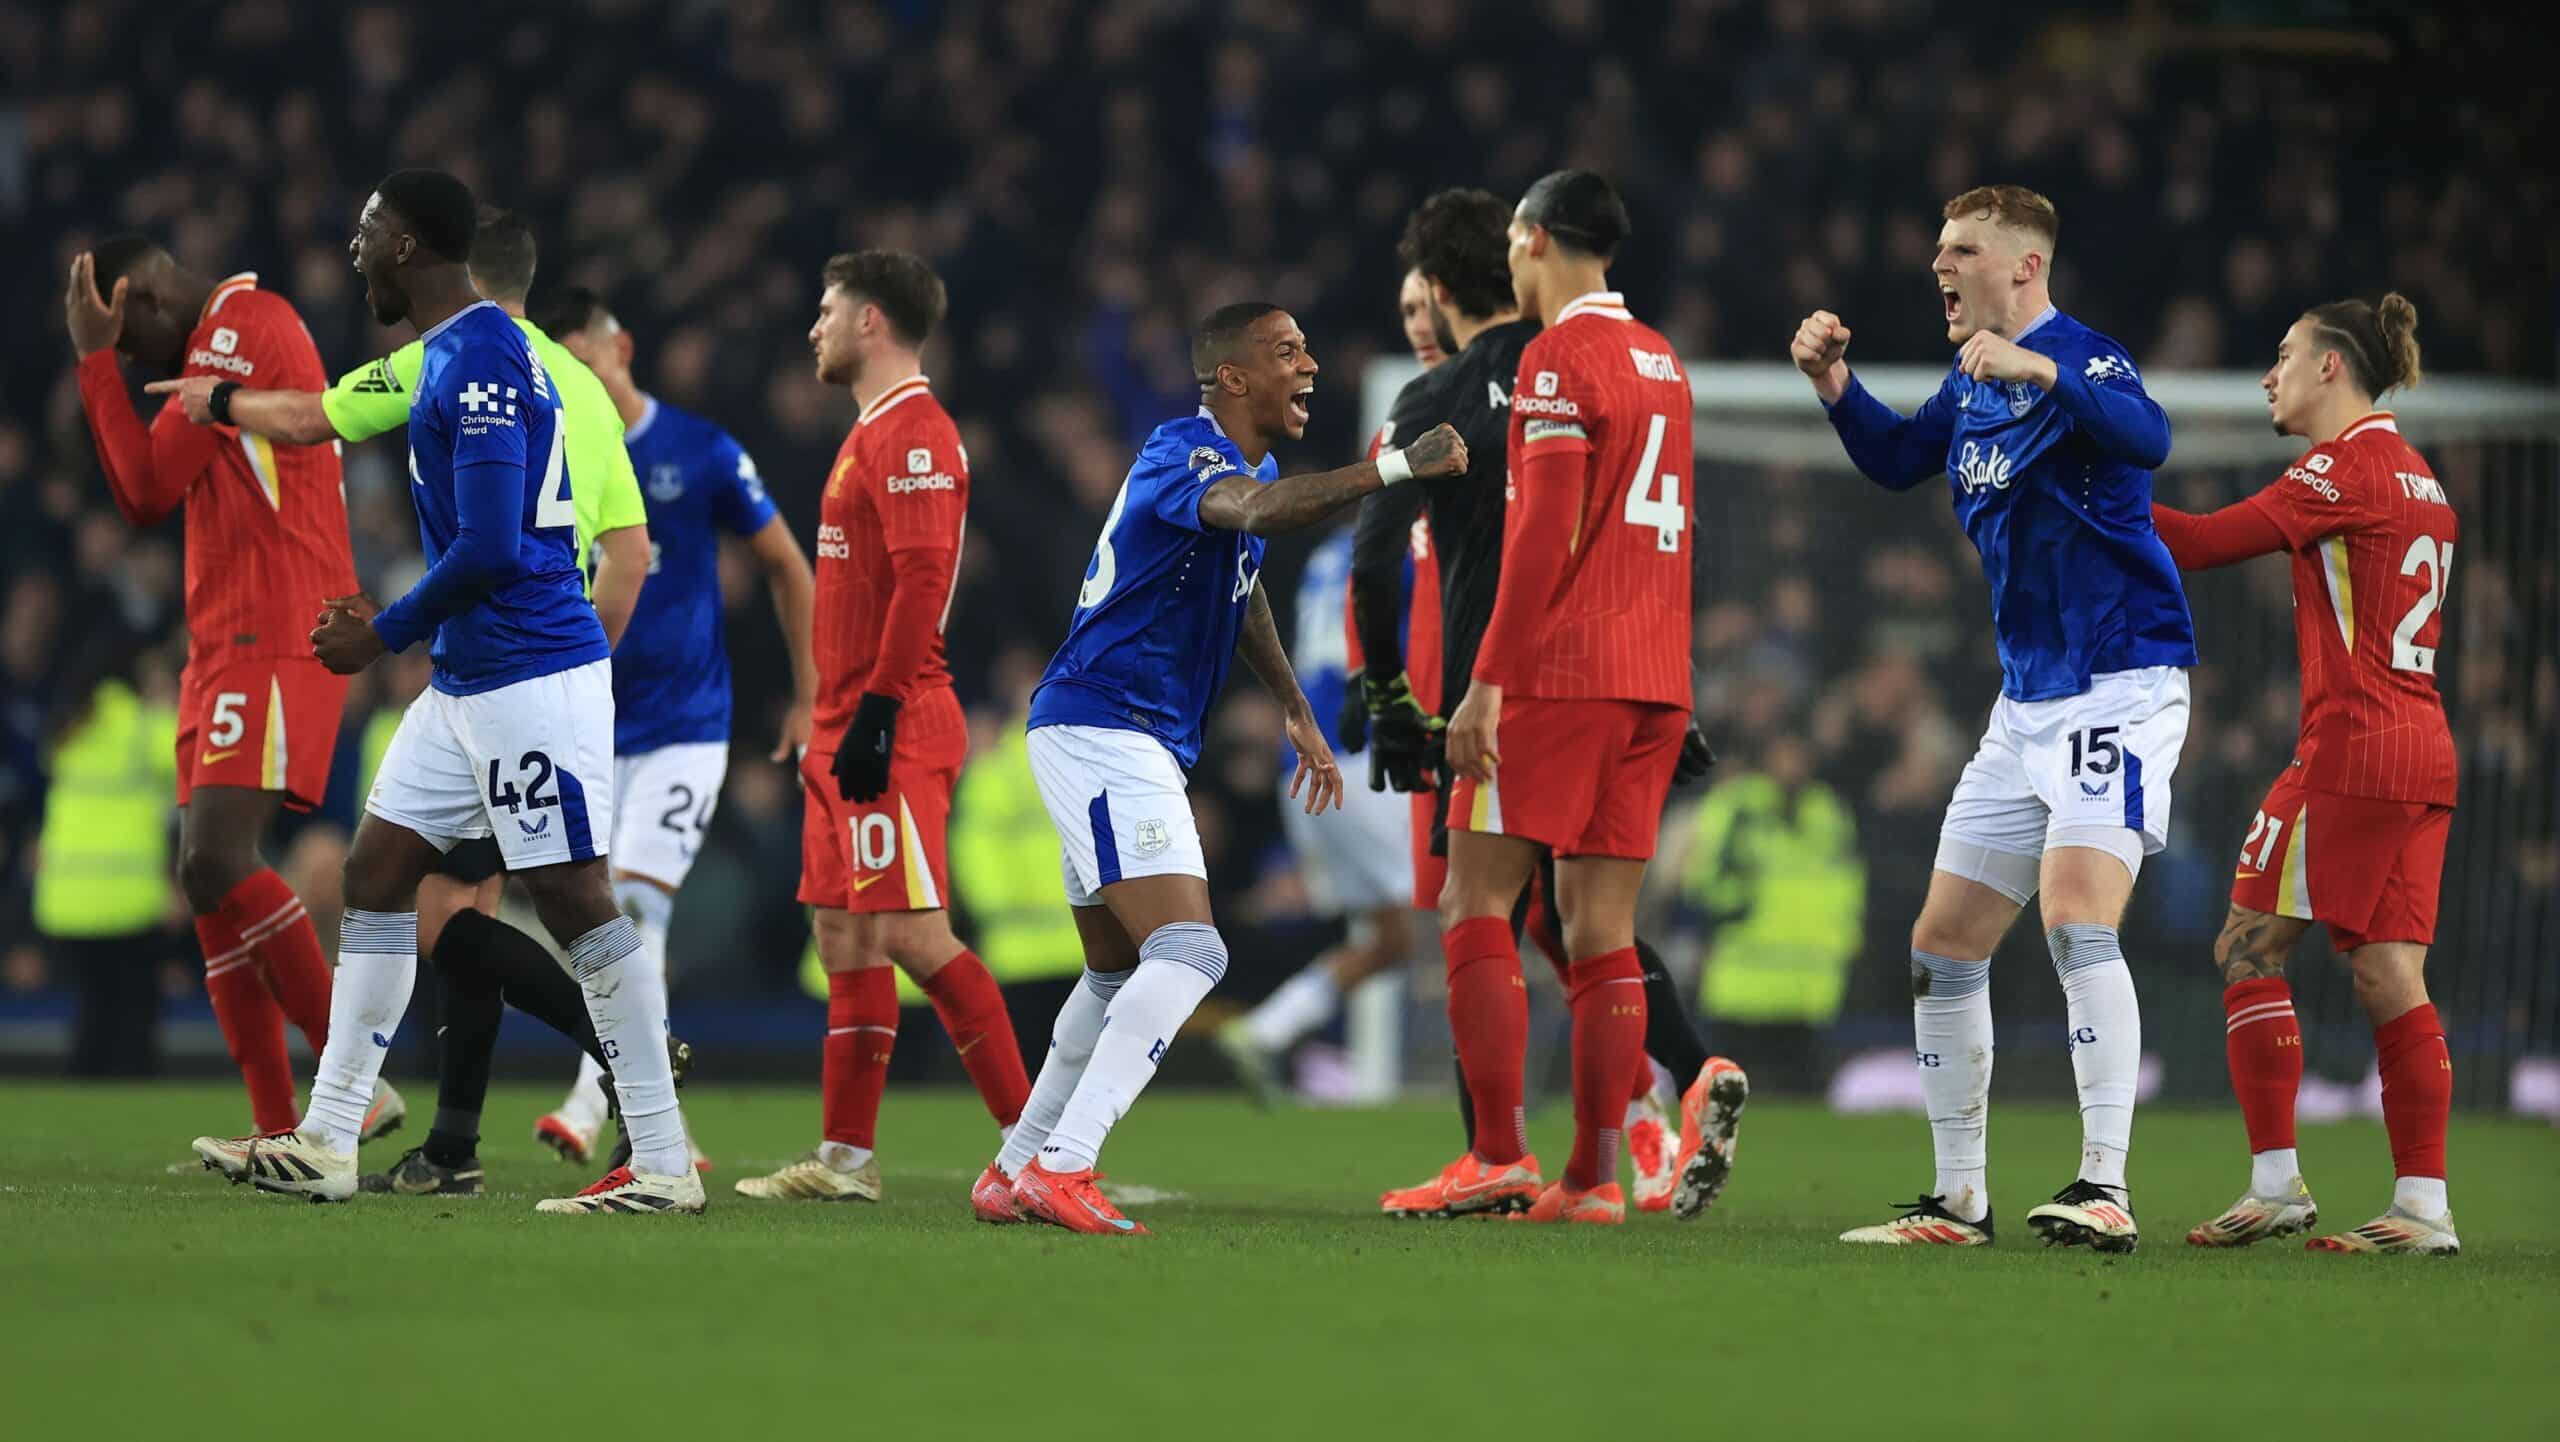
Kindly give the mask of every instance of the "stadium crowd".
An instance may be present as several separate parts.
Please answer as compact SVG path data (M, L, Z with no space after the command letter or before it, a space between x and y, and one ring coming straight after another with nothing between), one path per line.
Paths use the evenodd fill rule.
M1357 449L1362 362L1395 348L1393 238L1413 204L1448 182L1514 191L1554 164L1593 165L1621 180L1639 223L1618 271L1629 298L1690 357L1776 362L1798 315L1823 305L1858 324L1860 359L1939 363L1946 348L1922 278L1943 198L1985 178L2035 184L2061 207L2061 302L2154 368L2258 365L2303 303L2391 284L2418 302L2431 370L2551 376L2555 191L2536 151L2551 100L2460 85L2447 23L2420 18L2351 44L2308 31L2233 49L2133 5L2045 5L2001 46L2016 66L1986 75L1971 30L2010 23L1994 5L1953 26L1917 0L1543 0L1534 6L1374 0L1351 26L1321 7L1070 0L832 5L594 0L559 7L229 4L183 26L108 0L60 9L0 3L0 196L20 338L0 367L0 987L36 988L55 966L31 930L28 885L53 745L114 673L148 703L182 658L176 524L135 535L110 506L82 423L58 316L67 259L100 234L139 228L209 274L254 268L299 306L334 372L398 343L366 316L345 239L368 184L395 164L442 164L537 222L546 282L596 286L637 336L642 384L734 431L804 535L850 407L812 377L804 339L826 255L861 244L915 249L949 281L951 320L928 365L965 432L978 497L949 633L956 682L991 745L1058 636L1097 524L1146 429L1194 404L1185 330L1217 301L1264 294L1296 312L1325 365L1308 444L1285 465L1329 464ZM1977 566L1940 505L1883 498L1847 476L1736 468L1701 477L1701 712L1735 776L1769 769L1781 737L1810 741L1812 772L1848 815L1865 878L1841 1007L1901 1026L1904 950L1940 808L1998 682ZM2227 852L2293 734L2281 571L2195 588L2209 629L2244 619L2246 666L2201 672L2174 849L2145 882L2127 947L2193 988L2203 1018ZM787 658L743 568L731 588L740 749L705 867L677 920L679 991L788 987L806 930L788 892L799 821L789 775L760 761L788 691ZM1273 803L1278 716L1244 685L1231 691L1194 793L1243 975L1276 975L1308 933ZM2548 653L2538 676L2467 666L2446 690L2473 761L2465 789L2554 785ZM360 574L383 596L415 574L417 538L396 442L351 451L346 486ZM359 804L367 728L350 724L331 803L295 842L294 884L322 910L335 840ZM2471 637L2513 640L2551 584L2478 569L2458 592ZM1665 878L1661 911L1711 939L1744 888L1711 857ZM2540 840L2493 863L2508 892L2547 895L2556 875L2545 800ZM2057 1009L2040 962L1996 969L2004 1017ZM415 660L359 680L356 706L378 718L424 683ZM2251 478L2186 476L2162 489L2189 506ZM2556 1002L2547 977L2520 1003L2547 1046ZM1281 596L1304 545L1273 547Z

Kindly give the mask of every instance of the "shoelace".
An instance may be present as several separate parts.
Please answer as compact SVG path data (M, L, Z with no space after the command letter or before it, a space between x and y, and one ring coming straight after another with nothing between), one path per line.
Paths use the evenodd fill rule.
M1905 1220L1913 1217L1928 1216L1956 1220L1944 1207L1944 1194L1922 1195L1911 1202L1887 1204L1903 1214L1895 1220Z

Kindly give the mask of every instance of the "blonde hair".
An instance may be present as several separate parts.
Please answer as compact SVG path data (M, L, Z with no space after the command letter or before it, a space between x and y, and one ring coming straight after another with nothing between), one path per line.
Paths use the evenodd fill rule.
M2311 307L2304 316L2314 323L2319 345L2337 351L2347 362L2352 380L2369 396L2380 398L2386 391L2417 385L2422 375L2420 347L2415 334L2419 317L2413 304L2399 292L2389 292L2376 304L2353 298Z
M1947 202L1941 215L1948 220L1970 217L1987 217L2002 226L2026 231L2040 237L2049 256L2058 241L2059 219L2054 203L2041 193L2016 185L1994 185L1971 188Z

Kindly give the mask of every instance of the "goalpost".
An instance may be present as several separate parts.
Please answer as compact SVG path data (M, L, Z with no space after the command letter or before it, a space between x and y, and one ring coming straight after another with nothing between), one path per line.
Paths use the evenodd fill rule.
M1864 791L1841 798L1863 818L1858 843L1868 879L1867 917L1832 1055L1908 1042L1902 937L1927 876L1938 813L1999 683L1979 563L1938 486L1896 496L1857 479L1804 376L1785 363L1690 362L1697 413L1689 504L1697 529L1699 636L1700 715L1733 769L1752 766L1770 708L1817 742L1817 778ZM2502 377L2438 376L2386 402L2445 485L2461 523L2437 679L2463 756L2462 793L2446 861L2431 985L2453 1033L2460 1101L2497 1108L2547 1094L2560 1110L2560 541L2560 389ZM2254 808L2292 753L2298 692L2288 573L2272 560L2186 578L2201 649L2194 716L2176 780L2171 850L2147 865L2124 930L2143 988L2147 1040L2167 1094L2207 1100L2222 1094L2221 1010L2210 948L2228 892L2230 865ZM2232 503L2266 485L2305 445L2273 433L2257 372L2164 370L2144 377L2173 426L2172 458L2155 479L2158 500L2191 511ZM2294 966L2313 1075L2305 1100L2327 1084L2342 1110L2371 1107L2370 1044L2343 968L2314 961L2314 939ZM1368 1090L1406 1072L1404 1035L1434 986L1408 1004L1398 986L1353 999L1352 1067ZM2017 1027L2022 1066L2059 1026L2061 996L2021 955L1994 969L2005 1043ZM1920 687L1897 726L1838 725L1870 671L1916 661ZM1678 965L1699 956L1697 918L1668 874L1648 878L1647 933ZM1868 390L1906 414L1940 386L1939 366L1858 366ZM1363 434L1373 433L1418 365L1398 356L1370 363L1362 377ZM1930 804L1879 794L1877 744L1936 786ZM1677 803L1665 826L1665 860L1676 857L1688 805ZM1411 1074L1436 1080L1436 1058L1418 1058Z

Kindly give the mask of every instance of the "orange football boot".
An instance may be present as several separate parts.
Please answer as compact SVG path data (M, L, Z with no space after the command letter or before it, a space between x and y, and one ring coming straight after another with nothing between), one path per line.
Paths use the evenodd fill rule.
M1122 1214L1096 1186L1102 1175L1090 1168L1064 1173L1047 1170L1036 1158L1024 1166L1012 1183L1011 1195L1016 1208L1026 1220L1048 1223L1074 1232L1104 1235L1151 1235L1146 1227Z
M1683 1221L1701 1215L1714 1202L1729 1178L1738 1146L1738 1123L1749 1093L1747 1076L1740 1066L1723 1056L1710 1057L1682 1098L1680 1146L1674 1172L1673 1210Z
M1528 1210L1511 1218L1536 1223L1568 1222L1588 1224L1619 1225L1626 1221L1626 1207L1621 1188L1615 1181L1577 1192L1560 1181L1547 1186Z
M1535 1155L1525 1155L1515 1163L1493 1164L1483 1162L1470 1151L1446 1166L1436 1177L1420 1185L1381 1194L1381 1209L1388 1215L1406 1217L1454 1217L1521 1212L1533 1203L1544 1184Z
M1002 1225L1022 1222L1024 1218L1016 1209L1013 1197L1013 1184L992 1161L973 1185L971 1199L974 1217L980 1222Z

